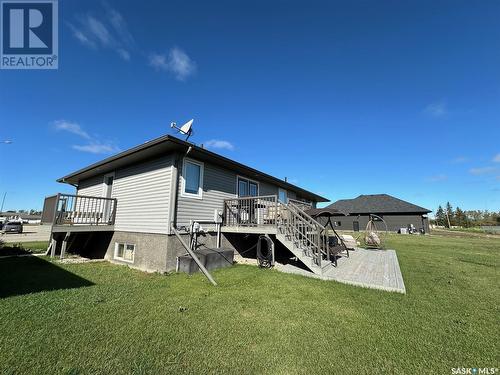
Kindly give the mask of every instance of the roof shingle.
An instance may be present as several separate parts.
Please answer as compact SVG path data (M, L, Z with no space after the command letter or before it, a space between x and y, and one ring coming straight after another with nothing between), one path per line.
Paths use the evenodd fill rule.
M339 200L326 207L350 214L367 214L371 213L376 214L386 214L391 213L395 214L412 213L418 213L425 214L431 212L431 211L427 209L402 200L386 194L376 194L372 195L361 195L353 199L349 199Z

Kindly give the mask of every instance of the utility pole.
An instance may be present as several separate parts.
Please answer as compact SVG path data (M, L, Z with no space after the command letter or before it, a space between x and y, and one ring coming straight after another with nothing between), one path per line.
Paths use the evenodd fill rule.
M5 192L3 197L1 206L0 211L0 213L3 212L3 209L6 196L7 192Z
M446 214L446 216L448 224L448 228L451 228L451 226L449 217L448 210L445 210Z

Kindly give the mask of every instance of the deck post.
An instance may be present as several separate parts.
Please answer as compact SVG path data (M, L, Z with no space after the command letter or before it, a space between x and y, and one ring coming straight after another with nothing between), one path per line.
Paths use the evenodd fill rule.
M60 258L61 260L64 259L65 254L68 240L71 234L71 232L66 232L65 236L62 243Z
M51 246L51 250L50 257L53 258L55 257L55 253L57 245L57 241L55 237L56 236L52 236Z

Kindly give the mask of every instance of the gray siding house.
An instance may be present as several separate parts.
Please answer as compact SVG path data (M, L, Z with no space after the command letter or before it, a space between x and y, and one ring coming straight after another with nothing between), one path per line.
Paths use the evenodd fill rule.
M57 182L74 185L76 194L59 194L46 198L42 221L52 225L51 255L59 251L62 258L66 251L95 252L100 249L101 253L96 255L116 263L123 263L142 270L163 272L175 270L177 257L185 253L177 238L173 235L173 228L187 234L187 230L194 221L200 223L204 231L203 241L206 246L231 248L238 251L237 241L228 237L249 234L270 234L279 240L278 217L284 217L286 212L290 215L292 210L301 211L298 206L315 207L317 202L327 202L325 198L282 180L177 138L167 135L145 143L60 178Z
M353 199L349 199L339 200L326 207L343 213L331 218L336 224L337 229L344 230L363 230L365 229L371 215L376 215L382 218L385 222L389 231L398 232L400 228L406 228L411 224L418 230L422 229L428 234L430 230L427 214L431 212L427 209L386 194L376 194L372 195L361 195ZM378 229L385 230L385 226L376 222Z

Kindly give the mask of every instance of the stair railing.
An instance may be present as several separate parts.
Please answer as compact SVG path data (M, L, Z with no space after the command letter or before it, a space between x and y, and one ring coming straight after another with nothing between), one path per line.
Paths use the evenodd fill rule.
M309 253L308 255L312 257L315 264L321 267L324 252L327 256L327 259L330 260L327 239L323 234L325 227L311 217L295 204L291 202L287 204L280 203L281 219L278 225L278 230L291 238L295 245L304 251Z

